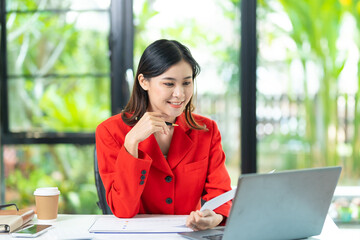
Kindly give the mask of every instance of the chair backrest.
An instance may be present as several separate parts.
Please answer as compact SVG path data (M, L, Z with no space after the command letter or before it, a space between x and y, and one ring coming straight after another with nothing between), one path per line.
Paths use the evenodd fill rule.
M98 207L101 209L103 214L112 214L112 212L106 201L105 189L99 173L96 148L95 146L94 153L94 168L95 182L98 196L99 200L97 203Z

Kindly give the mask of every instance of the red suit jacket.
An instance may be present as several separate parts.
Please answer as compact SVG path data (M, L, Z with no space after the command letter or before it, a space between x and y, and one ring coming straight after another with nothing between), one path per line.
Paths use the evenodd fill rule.
M200 209L200 201L201 197L206 201L211 199L231 189L230 179L225 166L225 155L222 149L220 133L215 122L207 118L193 114L197 122L201 125L205 124L208 130L195 130L188 127L183 114L177 118L176 122L179 126L175 127L167 158L164 157L154 136L152 135L139 144L139 157L135 158L127 152L123 144L126 135L132 128L123 122L120 113L102 122L96 129L96 142L99 170L106 192L107 202L115 216L125 218L132 217L139 213L144 214L169 214L186 215L195 210ZM231 201L214 210L215 212L227 217L231 206Z

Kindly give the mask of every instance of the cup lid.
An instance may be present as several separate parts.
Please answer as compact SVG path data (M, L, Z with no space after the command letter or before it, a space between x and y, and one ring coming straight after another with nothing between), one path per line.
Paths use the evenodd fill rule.
M47 187L43 188L38 188L34 191L34 195L39 196L48 196L59 195L60 193L60 192L57 187Z

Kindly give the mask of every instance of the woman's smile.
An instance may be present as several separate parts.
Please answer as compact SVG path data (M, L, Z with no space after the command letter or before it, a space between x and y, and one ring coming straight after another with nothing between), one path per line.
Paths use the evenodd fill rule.
M178 102L174 102L168 101L168 103L169 103L171 107L175 108L179 108L183 107L183 105L184 101Z

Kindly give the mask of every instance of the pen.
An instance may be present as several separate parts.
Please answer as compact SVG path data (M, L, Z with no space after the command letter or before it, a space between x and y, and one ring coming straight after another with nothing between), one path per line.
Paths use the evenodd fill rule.
M180 126L177 124L168 122L164 122L167 124L165 125L172 126Z

